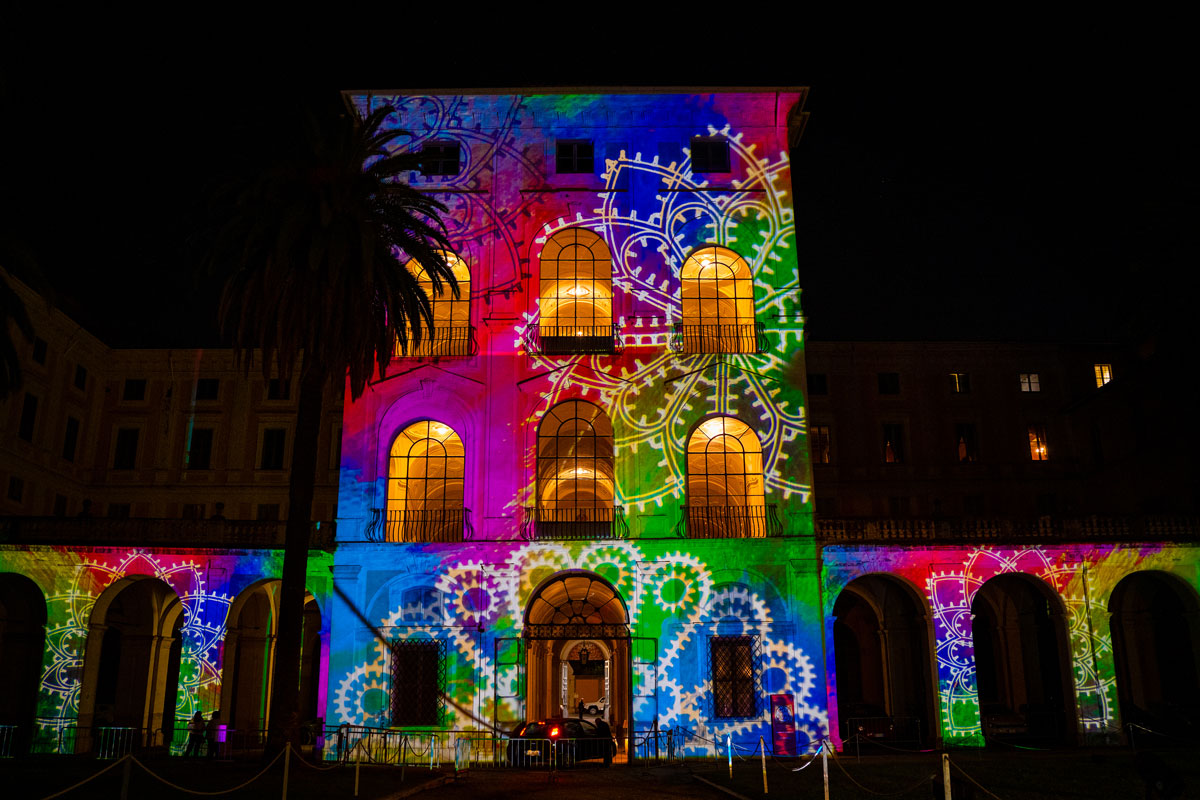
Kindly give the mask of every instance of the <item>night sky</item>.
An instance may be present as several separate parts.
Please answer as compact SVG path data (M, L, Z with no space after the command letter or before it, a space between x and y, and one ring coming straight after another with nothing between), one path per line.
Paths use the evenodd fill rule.
M12 247L26 245L62 308L114 346L213 346L216 289L195 276L207 189L222 173L249 169L273 145L296 103L335 97L338 88L452 88L545 85L550 74L555 85L810 85L810 126L793 156L801 278L810 334L819 339L1126 339L1185 310L1194 291L1197 174L1188 103L1179 103L1183 79L1158 66L1108 63L1101 72L1090 59L1030 56L1002 65L985 52L917 63L881 55L875 64L847 57L813 65L781 52L761 63L738 67L715 63L655 74L630 59L604 70L564 63L550 73L534 62L481 70L457 61L434 65L381 60L379 67L348 67L327 56L272 63L269 59L199 58L195 50L164 48L148 59L137 53L42 52L5 57L1 88L5 139L1 195L7 266L26 274Z

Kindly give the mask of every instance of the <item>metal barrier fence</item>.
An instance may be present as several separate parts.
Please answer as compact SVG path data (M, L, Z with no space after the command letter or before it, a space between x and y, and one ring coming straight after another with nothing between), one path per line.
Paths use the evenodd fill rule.
M17 732L17 726L13 725L0 725L0 758L8 758L12 757L14 748L13 744L15 736Z

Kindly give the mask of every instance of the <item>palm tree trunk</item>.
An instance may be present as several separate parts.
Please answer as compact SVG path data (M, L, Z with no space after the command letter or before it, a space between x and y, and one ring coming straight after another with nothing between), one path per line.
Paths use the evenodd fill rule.
M317 462L317 449L323 416L323 397L328 375L326 370L313 364L306 353L301 370L298 408L290 469L289 496L274 667L271 684L270 719L266 755L269 759L289 742L298 748L300 741L300 721L298 717L298 704L303 616L312 509Z

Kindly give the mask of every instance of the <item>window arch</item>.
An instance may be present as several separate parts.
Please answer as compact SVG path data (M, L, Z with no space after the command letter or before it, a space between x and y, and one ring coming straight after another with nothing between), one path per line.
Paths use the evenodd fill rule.
M539 298L540 308L538 335L540 350L547 353L608 352L613 349L612 266L611 252L600 236L589 230L578 228L568 228L558 232L549 240L541 254Z
M419 345L414 346L410 335L407 356L414 357L454 356L471 355L476 351L469 310L471 275L466 263L455 253L442 252L459 288L459 295L456 299L449 286L443 283L440 294L435 293L433 279L427 269L414 258L405 265L430 300L433 325L432 331L424 331Z
M747 424L733 416L715 416L704 421L694 429L688 441L686 456L688 504L686 508L688 535L696 538L759 537L767 535L762 448L756 435Z
M387 507L387 541L461 541L464 521L464 494L465 452L461 439L453 429L442 423L430 420L424 420L409 425L394 439L390 456Z
M613 428L608 416L594 404L579 400L568 400L550 408L538 429L536 510L539 536L550 534L588 538L605 535L603 528L612 529L615 496Z
M681 271L681 299L680 350L691 353L732 353L755 352L759 349L755 319L753 275L748 264L737 252L711 244L694 251L685 262Z

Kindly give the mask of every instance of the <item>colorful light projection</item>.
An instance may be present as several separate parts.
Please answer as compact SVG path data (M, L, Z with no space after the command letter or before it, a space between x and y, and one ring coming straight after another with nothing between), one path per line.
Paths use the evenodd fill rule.
M985 582L1000 575L1022 574L1034 577L1049 587L1062 603L1069 640L1075 712L1081 738L1091 734L1116 732L1119 719L1112 642L1108 610L1113 589L1123 578L1135 572L1156 570L1175 574L1197 589L1196 565L1200 555L1196 548L1165 545L1066 544L1062 545L998 547L827 547L823 549L827 668L831 727L836 733L838 716L833 634L833 607L839 595L853 579L870 575L894 576L914 587L927 601L933 629L942 735L948 744L983 745L973 637L972 603Z
M0 571L26 576L38 586L45 600L47 616L44 659L36 713L35 747L41 752L54 752L61 746L68 749L74 741L74 727L83 724L101 724L102 719L80 720L85 658L90 652L98 656L99 647L89 648L89 629L98 599L137 578L156 578L177 595L183 614L175 719L181 728L196 710L207 716L220 708L223 648L230 606L239 593L268 576L280 574L283 553L272 551L166 551L149 548L30 548L0 548ZM309 563L309 582L322 609L327 607L329 554L311 553ZM327 654L322 655L322 674L327 673Z

